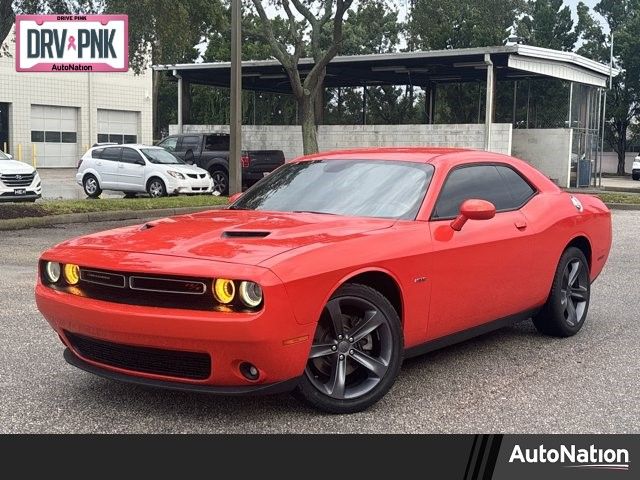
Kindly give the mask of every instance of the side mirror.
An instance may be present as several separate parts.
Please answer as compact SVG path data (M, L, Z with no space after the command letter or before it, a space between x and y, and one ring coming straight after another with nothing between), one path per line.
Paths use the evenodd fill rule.
M146 164L145 160L141 159L140 159L136 161L137 164L143 166L147 165Z
M491 219L495 216L496 210L495 206L490 202L479 199L469 199L462 203L459 215L450 224L451 228L456 231L460 231L464 225L468 220L487 220Z
M241 192L239 192L235 194L228 197L228 204L232 204L233 203L241 197L243 193Z
M9 159L13 159L12 155L7 153L5 154L8 158Z

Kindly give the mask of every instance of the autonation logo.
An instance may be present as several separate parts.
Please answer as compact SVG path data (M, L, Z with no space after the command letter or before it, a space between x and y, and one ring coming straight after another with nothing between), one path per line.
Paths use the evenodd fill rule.
M630 466L629 453L628 449L604 449L591 445L587 448L579 448L574 445L562 445L558 448L547 448L542 444L535 448L527 448L523 449L516 443L509 459L509 463L524 463L528 464L547 463L559 463L563 466L569 468L601 469L608 470L629 470Z

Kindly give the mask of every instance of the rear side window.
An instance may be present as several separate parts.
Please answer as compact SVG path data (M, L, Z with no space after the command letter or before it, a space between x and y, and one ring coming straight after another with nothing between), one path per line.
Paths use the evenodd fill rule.
M494 204L498 212L519 207L515 203L504 179L494 165L473 165L455 169L449 174L441 191L434 211L433 218L452 218L458 215L461 203L469 199L481 199L486 200Z
M92 150L91 154L92 158L101 158L102 152L106 149L102 148L98 148L100 149L96 149Z
M100 158L104 160L116 161L120 161L122 148L118 147L112 147L108 148L105 148L103 152L102 153Z
M230 143L229 141L229 137L225 135L207 135L205 138L205 150L210 151L228 151Z
M537 191L515 171L507 166L499 165L496 167L500 174L503 178L509 189L513 199L513 201L516 206L513 208L518 208L526 203Z

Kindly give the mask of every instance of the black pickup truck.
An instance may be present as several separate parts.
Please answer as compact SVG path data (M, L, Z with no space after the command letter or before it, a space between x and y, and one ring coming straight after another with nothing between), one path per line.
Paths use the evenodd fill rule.
M190 164L194 164L208 171L214 180L214 190L223 195L227 195L229 186L229 153L230 139L228 134L211 134L188 134L170 135L159 142L158 146L162 147ZM241 162L242 166L242 180L243 188L247 188L284 163L285 161L283 152L279 150L251 150L242 152Z

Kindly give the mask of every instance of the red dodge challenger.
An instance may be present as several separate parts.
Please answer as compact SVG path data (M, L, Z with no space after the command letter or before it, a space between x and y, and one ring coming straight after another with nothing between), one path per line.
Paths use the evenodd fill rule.
M606 264L612 238L610 211L593 196L565 193L529 164L511 157L479 151L427 148L381 148L330 152L304 157L282 166L239 197L227 209L174 217L72 239L42 254L36 291L37 306L65 344L66 361L96 375L145 385L224 394L269 393L293 390L317 409L344 414L365 409L387 394L406 359L530 317L541 334L569 337L580 331L587 317L591 285Z

